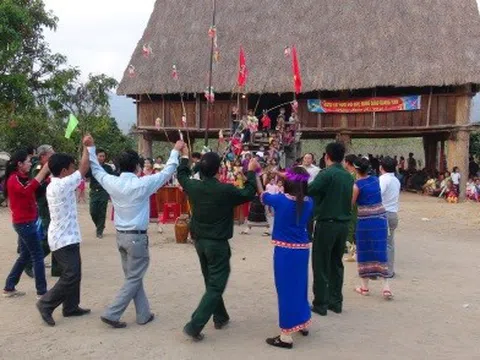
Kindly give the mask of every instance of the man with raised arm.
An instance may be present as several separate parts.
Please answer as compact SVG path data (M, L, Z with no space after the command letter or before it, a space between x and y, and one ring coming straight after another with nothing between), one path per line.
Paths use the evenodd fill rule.
M220 169L221 159L217 153L209 152L203 155L198 164L201 180L191 179L191 173L188 147L185 146L182 151L183 155L177 174L178 181L188 196L192 209L191 230L205 283L206 290L197 308L184 328L184 333L197 342L203 339L202 330L213 315L213 321L216 329L221 329L226 326L230 319L223 300L223 294L227 284L230 272L230 258L231 254L229 240L233 235L233 227L234 207L253 200L257 190L255 173L260 167L255 159L250 160L248 167L247 180L243 189L236 188L234 185L221 183L217 178Z
M98 162L95 146L90 137L84 137L84 145L88 147L91 170L93 175L100 185L110 195L115 211L115 226L117 234L117 243L121 258L125 279L124 285L119 291L114 301L105 311L100 320L114 328L124 328L127 324L119 320L132 299L136 309L136 322L142 326L154 320L154 315L151 311L144 287L143 282L149 263L148 237L147 233L149 221L149 198L172 177L178 165L180 152L185 146L181 140L176 143L164 168L161 172L150 176L140 177L136 176L140 169L140 157L135 151L129 150L122 153L118 159L118 163L120 176L109 175Z

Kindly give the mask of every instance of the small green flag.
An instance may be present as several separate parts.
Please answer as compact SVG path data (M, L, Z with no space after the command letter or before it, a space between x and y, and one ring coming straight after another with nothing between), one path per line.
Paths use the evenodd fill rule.
M68 140L70 138L73 132L76 128L78 124L79 123L77 118L72 114L70 114L69 119L66 130L65 136Z

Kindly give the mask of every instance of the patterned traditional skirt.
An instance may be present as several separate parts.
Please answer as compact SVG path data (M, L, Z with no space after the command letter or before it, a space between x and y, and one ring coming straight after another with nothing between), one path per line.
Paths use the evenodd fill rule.
M308 269L310 244L292 244L280 241L271 241L275 245L274 256L274 266L275 282L278 298L279 323L282 333L288 334L305 329L311 324L311 312L308 297Z
M371 206L358 206L358 218L356 232L356 244L358 269L360 278L379 277L388 277L387 254L387 247L388 225L386 213L382 205L375 205Z

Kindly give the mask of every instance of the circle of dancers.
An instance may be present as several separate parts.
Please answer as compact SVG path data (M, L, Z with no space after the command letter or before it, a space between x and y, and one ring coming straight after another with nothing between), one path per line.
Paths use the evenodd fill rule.
M146 172L142 177L142 160L136 151L125 151L117 159L115 172L105 163L106 151L96 148L93 137L86 135L83 140L83 152L77 169L73 156L55 152L51 146L43 145L37 150L20 150L13 155L7 165L3 190L11 211L13 227L18 236L18 256L6 280L2 296L10 298L26 295L16 288L23 272L30 271L35 280L38 313L46 324L55 327L54 310L61 305L64 318L90 314L90 309L80 307L81 261L80 249L81 237L78 219L76 191L87 176L91 181L91 196L90 211L98 239L103 237L107 205L110 198L115 210L114 220L117 244L125 277L124 282L113 301L103 312L100 321L113 328L124 328L128 325L121 318L129 303L134 302L137 324L146 325L154 320L143 281L150 262L148 228L151 216L152 196L174 176L187 196L191 209L190 233L195 246L205 284L205 291L183 330L184 334L195 341L204 340L203 329L212 318L215 329L220 330L229 325L230 317L223 296L229 278L231 252L229 242L234 232L234 209L249 203L248 227L242 234L248 234L252 226L261 224L274 247L273 257L275 284L278 299L279 335L265 339L268 345L288 349L293 348L293 334L308 336L313 314L325 317L329 311L340 314L343 310L344 261L357 261L359 282L353 290L360 296L373 295L372 280L381 279L380 296L387 300L394 299L389 279L394 278L394 236L398 221L400 183L395 175L396 161L388 156L381 160L379 177L371 175L371 165L368 159L346 154L344 144L337 142L328 143L322 160L324 169L315 166L313 154L306 154L296 165L282 171L275 161L262 166L260 158L249 153L227 165L218 153L191 154L183 140L175 144L165 165L158 164L151 159L144 161ZM52 288L47 288L44 257L50 252L58 281ZM308 268L311 256L313 272L313 302L308 299ZM222 173L227 166L235 176L222 180Z

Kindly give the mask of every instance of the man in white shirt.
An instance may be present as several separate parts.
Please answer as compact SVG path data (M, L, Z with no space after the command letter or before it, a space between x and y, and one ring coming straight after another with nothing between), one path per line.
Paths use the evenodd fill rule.
M55 326L55 322L52 316L53 311L63 303L63 317L81 316L89 314L91 310L79 308L80 298L81 268L80 244L81 238L77 215L76 190L89 168L88 148L84 147L79 169L75 171L75 159L69 155L58 153L51 156L47 163L52 175L51 181L47 188L46 193L51 220L48 230L48 240L49 246L61 272L59 280L37 303L37 307L44 321L50 326Z
M381 175L379 179L381 189L382 201L384 207L387 213L388 225L389 228L387 242L388 268L389 277L394 277L395 275L394 263L395 257L394 234L398 224L398 214L400 190L401 186L399 181L395 175L396 161L390 157L386 157L381 161L380 170Z
M115 300L106 310L101 318L103 322L114 328L126 328L126 323L119 320L132 299L136 309L136 322L142 326L154 320L154 315L150 310L149 303L144 289L143 282L149 263L148 237L147 233L149 221L149 198L172 177L178 165L180 152L185 145L182 141L178 141L175 145L166 164L161 172L149 176L139 177L135 174L140 168L140 156L134 151L126 151L119 156L118 161L120 176L109 175L99 164L95 153L95 148L92 138L86 137L83 145L88 147L91 170L93 175L110 196L115 210L115 216L114 220L117 233L117 243L125 276L124 284L118 293Z
M310 183L313 181L320 171L320 168L314 165L313 163L314 159L314 155L312 153L308 153L304 155L302 163L302 167L306 169L310 176L308 183Z

